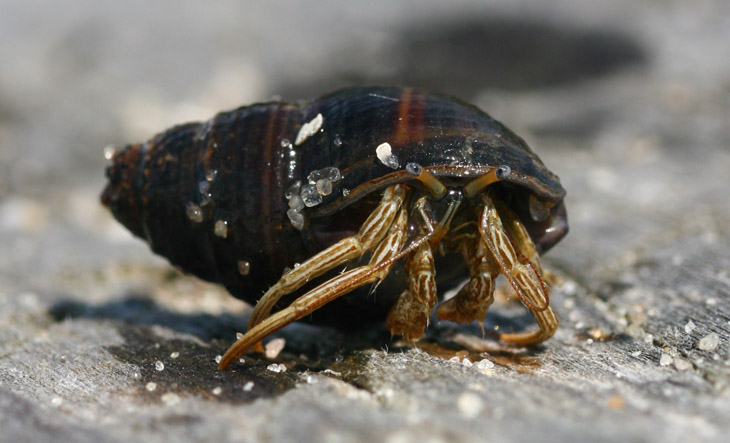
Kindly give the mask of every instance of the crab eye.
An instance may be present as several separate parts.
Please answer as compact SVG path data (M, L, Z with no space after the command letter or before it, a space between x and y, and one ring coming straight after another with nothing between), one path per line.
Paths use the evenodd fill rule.
M422 172L422 168L419 164L415 163L408 163L406 166L406 171L410 174L415 176L419 176Z
M501 165L496 169L495 174L497 178L501 180L506 178L507 177L511 174L511 169L509 166L505 165Z
M545 203L541 201L533 195L530 195L529 200L529 212L532 220L536 222L540 222L546 220L550 215L550 208Z

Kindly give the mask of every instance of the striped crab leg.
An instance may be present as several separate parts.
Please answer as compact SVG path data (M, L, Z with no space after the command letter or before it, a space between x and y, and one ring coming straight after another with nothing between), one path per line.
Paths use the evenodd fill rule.
M308 259L299 266L283 275L263 296L256 305L249 320L248 328L251 329L264 320L281 297L295 291L312 279L318 277L334 268L363 255L377 246L383 239L393 223L399 210L402 206L406 193L405 186L398 184L387 188L379 204L363 224L358 233L353 236L343 239Z
M558 319L549 305L549 298L548 289L541 275L539 261L532 263L537 257L535 246L527 235L517 235L518 243L515 245L510 235L511 230L513 235L518 233L514 226L520 222L510 211L503 208L502 215L507 221L508 230L504 227L502 221L492 200L488 195L482 193L482 199L484 206L479 220L478 229L492 256L520 299L532 312L539 327L538 331L519 333L501 333L500 339L506 342L524 346L538 344L550 338L558 328ZM527 232L521 227L520 232Z
M408 286L399 296L391 308L386 319L386 326L393 335L402 335L408 340L418 339L423 334L428 324L430 316L437 299L437 292L435 280L436 273L432 248L430 242L425 242L412 253L406 257L405 262ZM420 217L420 233L434 233L436 229L431 214L426 197L422 197L415 203L415 211Z
M369 264L351 270L329 280L295 300L287 307L275 313L252 327L228 349L218 366L221 370L226 368L243 353L268 335L299 319L311 313L322 306L344 295L361 286L381 280L387 275L396 261L410 254L429 239L429 235L421 237L407 247L403 249L407 236L407 213L405 208L400 208L385 237L374 250Z
M480 238L475 241L469 242L465 241L461 242L462 253L470 269L470 279L455 297L443 302L437 309L437 315L440 319L463 323L478 321L482 327L488 310L493 301L496 277L500 273L500 269L493 258L485 240Z

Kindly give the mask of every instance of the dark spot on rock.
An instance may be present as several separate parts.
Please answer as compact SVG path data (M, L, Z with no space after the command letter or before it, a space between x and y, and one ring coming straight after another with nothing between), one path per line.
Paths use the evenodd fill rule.
M156 335L152 328L125 324L119 324L116 329L125 339L125 345L111 346L106 349L121 362L132 364L139 368L140 377L135 381L134 394L152 401L163 401L162 396L167 393L174 393L180 396L194 396L232 403L243 403L252 401L258 398L275 396L287 391L296 385L298 378L297 371L276 372L270 371L266 368L274 362L257 355L246 355L243 363L236 364L229 371L218 371L214 357L225 348L225 342L216 340L208 344L200 343L195 340L167 339ZM165 364L164 370L158 371L154 366L159 360ZM146 388L149 382L155 383L156 387L151 391ZM249 390L242 389L249 382L253 382L253 387ZM296 366L284 360L275 362L290 366ZM180 353L174 360L169 356L174 352Z
M57 321L73 318L87 318L109 321L124 339L125 344L106 347L118 361L138 367L139 378L131 379L133 394L151 402L162 402L164 394L173 393L181 397L194 396L234 403L246 403L258 398L276 396L294 387L298 379L297 371L307 369L292 355L283 352L276 360L269 360L258 354L246 354L243 363L236 362L229 371L218 371L215 356L223 353L232 340L237 329L246 324L246 319L227 314L215 316L207 313L179 313L160 307L152 299L139 295L133 295L123 299L96 306L73 301L63 301L52 306L49 313ZM273 372L266 368L273 363L284 364L288 370L284 372ZM164 363L164 369L160 371L155 367L157 362ZM253 386L249 391L242 388L249 382L253 382ZM146 387L148 383L155 383L155 389L149 391ZM170 357L172 353L177 353L175 358Z
M338 87L367 84L402 84L440 91L468 100L481 91L488 89L505 90L523 90L553 87L605 76L629 67L644 64L648 57L643 47L630 36L611 29L594 29L580 28L570 24L541 22L515 18L497 17L476 18L461 17L403 27L388 44L374 48L362 48L363 43L342 48L330 57L327 67L310 82L297 82L286 79L286 83L276 88L287 99L316 96ZM352 52L372 54L360 62L353 62Z

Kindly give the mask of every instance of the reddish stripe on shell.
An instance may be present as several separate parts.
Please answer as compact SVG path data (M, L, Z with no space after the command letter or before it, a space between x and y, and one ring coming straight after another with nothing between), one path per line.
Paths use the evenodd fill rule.
M425 103L423 94L414 91L410 88L405 88L402 92L399 104L398 113L398 120L396 123L394 143L396 147L402 146L417 140L421 140L423 135L423 120Z

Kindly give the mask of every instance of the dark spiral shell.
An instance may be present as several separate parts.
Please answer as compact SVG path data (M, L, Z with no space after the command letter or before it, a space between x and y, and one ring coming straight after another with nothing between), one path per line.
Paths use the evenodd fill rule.
M413 179L404 167L413 161L458 186L498 165L509 164L512 173L504 180L555 207L566 194L559 182L521 138L477 108L449 97L406 88L370 88L345 89L306 103L261 103L221 113L209 121L175 126L144 143L128 145L116 152L107 171L109 182L101 199L124 226L149 243L153 251L169 259L172 264L205 280L221 283L235 296L254 303L280 276L285 268L302 261L338 239L355 232L371 207L362 202L388 185ZM313 205L293 211L303 217L304 224L295 228L287 192L302 196L302 187L316 185L309 180L313 173L335 170L339 173L313 201ZM389 306L389 297L381 297L378 305ZM387 143L390 157L382 155L388 149L379 147Z

